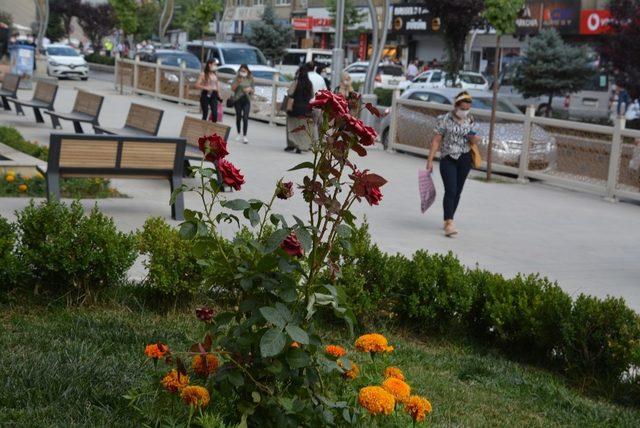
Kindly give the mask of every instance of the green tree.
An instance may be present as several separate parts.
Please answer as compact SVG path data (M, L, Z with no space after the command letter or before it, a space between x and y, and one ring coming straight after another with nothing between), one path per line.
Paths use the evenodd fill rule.
M144 40L152 38L155 33L156 35L158 28L158 24L160 19L161 9L157 1L154 0L141 3L137 8L136 12L138 25L135 35L137 40Z
M50 15L50 21L55 25L62 25L63 36L58 38L68 37L71 31L71 21L74 15L76 16L81 4L79 0L52 0L49 5ZM58 20L58 22L53 22L51 16Z
M345 9L344 14L344 23L345 31L344 40L348 41L354 38L359 32L353 30L349 30L349 28L357 25L363 21L365 14L353 4L352 0L345 0L344 5ZM337 0L327 0L325 4L330 15L334 20L336 16Z
M531 40L522 62L518 66L514 80L514 87L525 97L531 97L548 96L546 115L550 115L553 97L566 95L577 92L583 89L594 75L594 71L587 51L583 48L570 46L565 43L554 29L544 30L536 37Z
M524 0L484 0L485 6L484 16L488 23L496 30L496 44L493 73L493 92L492 109L490 123L489 139L487 157L487 180L491 180L492 164L492 153L493 139L496 119L497 97L499 84L498 80L500 51L501 47L501 40L502 36L515 33L516 27L516 20L520 11L524 4Z
M269 3L264 10L262 21L255 23L251 26L251 33L248 39L249 43L259 48L265 55L269 59L276 63L282 58L285 50L289 45L292 37L292 30L290 26L281 24L276 21L275 12Z
M481 22L484 8L484 0L425 0L425 4L433 15L440 18L443 26L442 36L444 40L447 57L445 68L453 80L455 81L459 72L463 67L464 59L465 42L469 32Z
M85 33L91 42L93 47L96 51L100 48L102 39L110 33L115 26L115 16L112 7L107 3L96 5L89 3L82 3L77 13L79 23Z
M210 23L214 18L215 13L222 11L222 3L218 0L199 0L192 9L192 12L189 21L194 30L195 30L201 35L201 62L204 62L204 37Z
M0 10L0 23L3 23L10 27L13 25L13 16L9 13L2 10Z
M123 31L125 35L132 35L136 33L138 28L138 24L137 5L135 0L108 0L115 13L117 26Z

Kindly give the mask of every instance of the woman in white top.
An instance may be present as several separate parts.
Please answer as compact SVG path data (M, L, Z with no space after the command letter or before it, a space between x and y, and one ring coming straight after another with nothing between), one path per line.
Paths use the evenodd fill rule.
M208 60L205 65L204 71L200 73L199 77L195 85L196 89L201 89L200 103L202 111L202 119L207 120L209 109L211 109L211 116L213 123L218 121L217 112L218 102L223 102L218 93L219 88L218 84L217 67L217 62L214 60Z

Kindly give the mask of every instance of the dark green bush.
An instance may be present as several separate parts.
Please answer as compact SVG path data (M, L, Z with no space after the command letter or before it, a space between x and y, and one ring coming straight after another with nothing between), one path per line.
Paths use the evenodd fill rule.
M460 324L466 317L472 305L474 294L474 290L468 280L465 269L451 252L446 255L430 254L421 250L414 254L409 275L401 285L402 300L404 304L402 315L423 325L438 330L442 330L454 324Z
M204 269L198 262L193 250L193 241L181 239L179 232L168 224L161 218L153 217L147 219L142 230L138 234L138 249L140 253L147 256L144 265L147 269L148 273L144 282L146 286L151 288L163 295L168 296L193 295L202 289Z
M525 276L519 275L512 279L507 280L500 276L485 271L477 270L469 273L469 277L477 289L476 298L470 315L474 327L497 342L500 346L518 353L526 353L528 357L542 359L556 355L562 343L563 329L571 311L571 297L555 284L536 275Z
M107 65L112 65L112 67L115 63L115 59L114 57L110 57L104 56L94 52L85 56L85 60L90 63L100 64Z
M609 382L618 382L622 374L633 366L640 367L640 317L626 305L623 299L609 297L603 300L591 296L580 295L574 303L564 332L563 343L563 353L567 371L571 377Z
M14 286L18 276L19 266L15 253L16 237L15 226L3 217L0 216L0 290L8 290Z
M68 302L79 303L95 301L98 292L104 288L114 286L124 280L127 272L136 258L135 247L135 239L132 235L117 231L112 219L107 217L94 208L89 215L85 215L80 204L75 202L69 206L59 203L43 203L37 206L32 201L25 209L17 214L17 222L20 240L18 255L36 292L42 291L53 296L66 296Z

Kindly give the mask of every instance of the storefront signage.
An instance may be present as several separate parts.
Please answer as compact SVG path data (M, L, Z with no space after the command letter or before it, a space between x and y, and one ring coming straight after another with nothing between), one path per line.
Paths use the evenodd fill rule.
M538 33L540 29L547 28L555 28L559 33L570 35L579 33L580 25L580 12L581 4L580 0L558 0L554 1L528 0L516 21L516 35L534 35Z
M580 35L593 35L606 34L612 31L610 25L612 18L611 12L608 10L582 10L580 20Z
M365 33L360 33L359 37L358 52L358 59L361 60L365 60L367 55L367 49L368 35Z
M302 18L292 18L292 28L295 30L300 30L302 31L311 30L313 25L313 19L310 17L306 17Z
M392 32L409 34L414 33L418 33L435 32L439 31L441 26L439 18L434 18L424 4L403 4L393 6L392 13Z

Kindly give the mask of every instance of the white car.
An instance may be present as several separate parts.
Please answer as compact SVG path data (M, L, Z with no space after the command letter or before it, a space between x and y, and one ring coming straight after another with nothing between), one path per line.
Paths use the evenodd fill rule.
M280 63L277 68L281 73L292 76L296 73L301 64L312 62L316 65L321 65L330 70L332 62L332 50L312 49L286 49L285 53Z
M83 80L88 80L89 68L83 56L79 54L71 46L60 44L51 44L46 48L47 74L54 77L79 77Z
M375 77L374 88L396 89L406 81L403 70L401 66L391 64L389 65L379 64ZM368 62L355 62L344 69L351 77L353 82L364 82L365 80L369 64Z
M455 87L467 90L488 90L490 85L483 75L479 73L464 71L460 72L456 83L454 86L451 80L443 70L435 69L423 72L410 81L405 81L400 85L400 89L427 89L451 87Z

